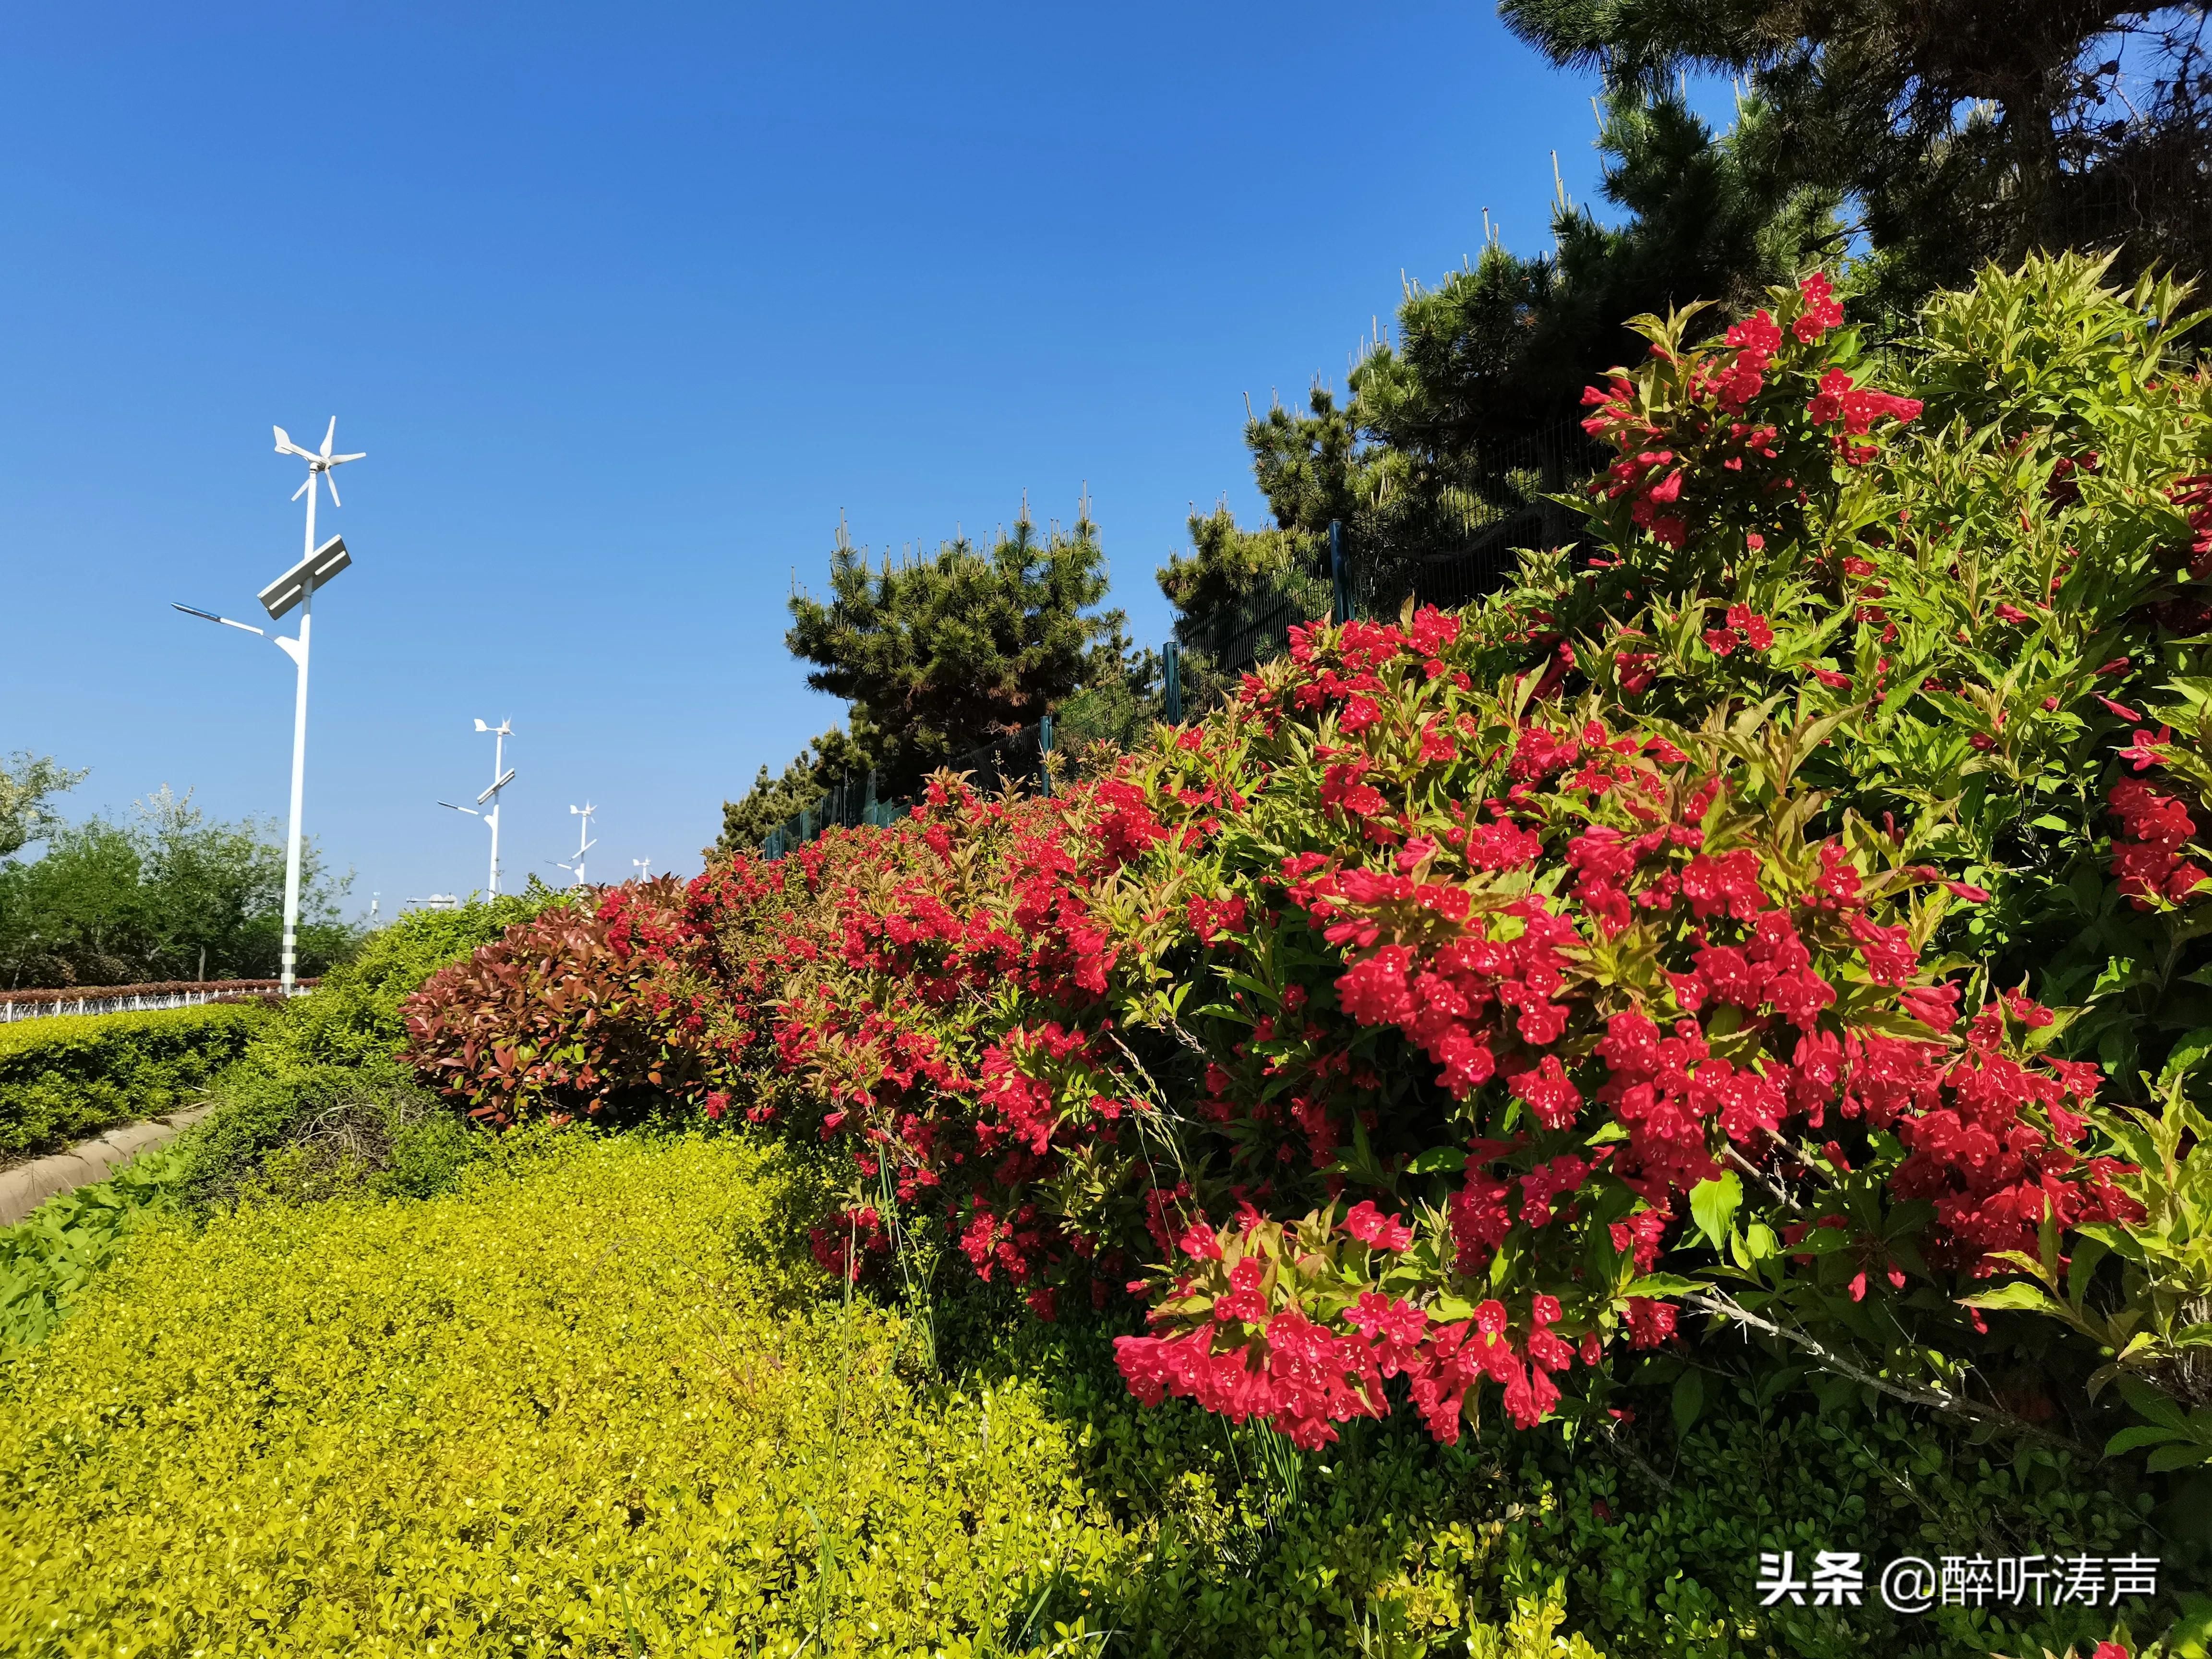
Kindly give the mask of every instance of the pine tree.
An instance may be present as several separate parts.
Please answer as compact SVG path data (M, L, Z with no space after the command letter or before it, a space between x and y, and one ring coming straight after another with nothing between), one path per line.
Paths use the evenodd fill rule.
M833 785L875 774L879 795L890 800L911 791L929 771L960 758L967 750L1017 733L1079 693L1090 692L1125 724L1157 706L1158 659L1130 649L1123 611L1097 609L1109 591L1103 554L1085 501L1070 530L1052 526L1041 539L1024 501L1021 516L985 553L963 537L943 543L933 556L872 563L841 526L830 560L829 598L793 593L787 644L795 657L815 665L807 684L848 702L848 727L819 736L776 777L764 765L744 798L725 805L720 852L756 846L778 823L820 801Z
M1800 270L1841 245L1834 192L1793 180L1775 162L1784 142L1765 105L1745 100L1735 127L1717 136L1671 90L1620 91L1602 106L1603 195L1627 217L1612 227L1561 192L1553 215L1552 252L1518 257L1493 235L1478 258L1431 289L1409 283L1397 312L1396 338L1370 342L1351 374L1348 400L1317 385L1302 411L1276 406L1246 427L1257 481L1276 521L1273 531L1243 531L1224 512L1192 522L1193 550L1159 571L1160 586L1187 618L1248 599L1294 571L1323 574L1328 525L1334 520L1365 569L1457 550L1486 531L1516 516L1532 543L1564 527L1540 507L1544 494L1568 486L1582 465L1579 392L1596 375L1642 350L1626 320L1704 298L1737 302Z
M2032 249L2115 248L2124 273L2158 264L2197 277L2212 256L2212 82L2204 0L2170 6L2074 0L1501 0L1507 24L1560 64L1599 68L1618 94L1672 83L1685 70L1743 76L1772 116L1768 163L1782 179L1850 198L1874 252L1867 275L1872 295L1900 311L1935 288L1959 284L1988 260L2011 264Z
M775 828L801 811L818 805L833 787L866 778L872 765L860 746L842 728L833 728L812 739L781 775L772 777L768 767L763 764L750 789L740 800L724 802L722 830L714 847L707 850L708 858L757 848Z

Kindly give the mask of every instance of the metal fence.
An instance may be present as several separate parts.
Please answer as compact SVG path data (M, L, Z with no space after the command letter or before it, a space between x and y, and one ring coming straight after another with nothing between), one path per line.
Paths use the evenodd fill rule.
M250 996L287 995L279 981L231 981L169 984L143 987L95 987L0 993L0 1024L58 1016L161 1011ZM289 995L307 994L318 981L297 981Z
M872 770L862 777L848 776L829 790L821 802L784 820L763 840L761 854L769 860L778 860L836 826L888 825L908 811L920 798L880 799L878 775ZM1054 747L1054 721L1048 714L1038 722L1015 730L944 761L945 769L969 775L971 787L988 793L1029 783L1048 795L1052 787L1048 757Z
M1479 469L1459 482L1457 517L1464 541L1452 551L1403 551L1386 546L1361 546L1358 534L1347 535L1343 550L1344 580L1350 588L1347 615L1395 619L1407 599L1449 610L1474 603L1504 584L1513 572L1516 549L1559 545L1574 539L1575 514L1558 499L1606 465L1607 452L1576 422L1563 422L1487 451Z

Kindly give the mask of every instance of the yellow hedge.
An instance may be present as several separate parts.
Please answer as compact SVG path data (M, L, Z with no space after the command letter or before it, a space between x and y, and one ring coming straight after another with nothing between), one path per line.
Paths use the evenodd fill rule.
M899 1325L839 1299L783 1248L775 1216L804 1206L786 1164L728 1142L575 1146L523 1176L493 1176L444 1200L246 1210L195 1237L180 1224L152 1229L58 1335L0 1378L0 1654L697 1654L969 1650L972 1632L1001 1625L1054 1561L1097 1566L1122 1547L1073 1481L1063 1434L1018 1389L982 1396L921 1402L898 1374Z
M57 1147L114 1125L165 1114L185 1104L270 1022L270 1010L258 1003L203 1005L164 1011L55 1016L0 1024L0 1159Z

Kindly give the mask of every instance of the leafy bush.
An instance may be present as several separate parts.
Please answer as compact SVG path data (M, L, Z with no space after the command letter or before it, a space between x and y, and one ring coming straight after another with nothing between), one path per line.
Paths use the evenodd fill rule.
M1824 1541L1879 1551L1927 1535L1971 1547L2131 1548L2138 1512L2044 1453L1992 1467L1970 1446L1888 1420L1867 1428L1720 1400L1677 1449L1663 1427L1633 1430L1672 1494L1620 1464L1607 1446L1490 1429L1443 1452L1400 1424L1358 1423L1325 1459L1184 1407L1139 1411L1115 1379L1108 1327L1019 1331L978 1308L998 1337L945 1384L917 1375L921 1333L855 1300L842 1307L798 1249L792 1221L821 1200L793 1153L718 1140L521 1135L451 1194L424 1202L247 1206L193 1231L177 1218L143 1227L58 1333L1 1374L0 1652L115 1653L909 1652L1107 1651L1244 1659L1468 1653L1510 1659L1656 1653L1926 1656L2087 1637L2091 1624L1759 1611L1748 1589L1759 1549Z
M500 939L507 928L572 902L570 896L533 882L526 893L472 902L449 910L410 912L367 939L356 957L327 973L313 995L286 1006L284 1020L255 1049L253 1062L266 1070L289 1063L352 1064L391 1057L405 1038L401 1006L432 973Z
M287 1002L210 1091L216 1109L187 1139L182 1176L185 1198L195 1206L233 1204L249 1195L305 1199L362 1185L374 1194L422 1196L444 1189L480 1149L461 1126L436 1113L392 1057L404 1037L401 1006L431 974L568 899L535 884L528 892L438 912L413 912L370 937L356 957L330 973L312 994Z
M1468 1625L1510 1620L1548 1607L1572 1637L1618 1656L1680 1655L1703 1659L1839 1659L1871 1651L1905 1659L2090 1647L2111 1630L2112 1609L1939 1610L1925 1617L1895 1618L1877 1604L1850 1611L1760 1606L1751 1588L1761 1550L1855 1549L1876 1564L1905 1553L2167 1553L2168 1583L2188 1583L2197 1553L2156 1528L2148 1497L2124 1480L2102 1482L2064 1454L2033 1449L2007 1458L1906 1413L1814 1413L1786 1404L1789 1378L1711 1376L1712 1398L1693 1429L1679 1433L1661 1417L1574 1442L1495 1426L1443 1449L1401 1422L1357 1422L1326 1452L1301 1455L1256 1425L1233 1431L1186 1405L1133 1412L1121 1394L1107 1326L1081 1322L1001 1340L995 1359L1010 1375L1042 1379L1053 1415L1082 1432L1090 1480L1123 1524L1146 1535L1153 1563L1123 1591L1115 1615L1138 1654L1299 1651L1301 1640L1376 1654L1462 1651ZM2172 1601L2136 1613L2162 1624Z
M165 1115L193 1101L222 1066L243 1053L252 1038L268 1027L272 1015L258 1004L210 1004L159 1012L51 1017L0 1026L0 1161L57 1148L117 1124Z
M663 1094L705 1098L704 1063L716 1050L706 1024L713 983L705 973L710 944L685 925L683 884L665 877L610 890L592 914L556 906L431 976L403 1006L410 1054L427 1078L447 1085L475 1117L504 1127L526 1116L630 1116Z
M265 1072L242 1066L217 1085L216 1111L189 1134L179 1147L181 1192L194 1207L229 1206L251 1200L308 1202L357 1188L376 1195L422 1198L450 1189L463 1170L485 1152L483 1143L441 1102L390 1060L354 1066L317 1063Z

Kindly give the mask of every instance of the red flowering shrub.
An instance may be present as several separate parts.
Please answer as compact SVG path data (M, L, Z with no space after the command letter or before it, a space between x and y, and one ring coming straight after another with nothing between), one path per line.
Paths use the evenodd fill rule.
M2033 1004L1994 1006L1958 1031L1958 986L1922 966L1919 947L1954 894L1856 818L1818 835L1784 736L1626 726L1474 684L1456 620L1425 611L1402 627L1316 628L1217 716L1058 801L981 801L942 778L908 823L830 840L808 865L738 863L702 880L783 974L771 1036L791 1128L842 1143L898 1205L938 1214L978 1276L1021 1285L1037 1311L1136 1288L1152 1301L1152 1334L1123 1342L1122 1367L1140 1395L1181 1394L1314 1443L1347 1416L1384 1411L1390 1378L1445 1438L1485 1377L1524 1424L1551 1410L1576 1368L1671 1336L1682 1294L1750 1276L1748 1295L1808 1322L1865 1296L1869 1270L1948 1280L2031 1241L2048 1206L2067 1222L2114 1215L2106 1166L2075 1153L2095 1068L2032 1059ZM815 1240L832 1270L856 1272L881 1239L881 1218L855 1204ZM691 907L703 938L718 912Z
M714 972L688 916L684 889L670 877L608 890L592 915L560 906L511 929L499 940L433 975L403 1006L409 1057L425 1078L467 1106L472 1117L502 1127L532 1116L603 1118L663 1093L696 1102L713 1115L720 1061L743 1036L743 1020L732 1021L726 981Z
M1688 549L1718 532L1732 538L1792 537L1803 528L1815 491L1826 494L1832 463L1856 469L1875 458L1892 426L1918 416L1921 402L1860 384L1853 371L1856 340L1834 335L1843 314L1826 276L1816 271L1795 290L1778 291L1776 305L1732 325L1718 349L1687 349L1681 331L1697 307L1651 328L1652 362L1641 373L1616 372L1606 388L1590 387L1583 400L1595 411L1583 424L1597 439L1612 445L1620 456L1591 487L1597 521L1616 542L1639 530L1669 549Z
M2199 826L2212 775L2203 644L2212 617L2212 384L2176 349L2184 297L2171 283L2106 289L2093 260L2041 258L1930 301L1918 336L1881 359L1865 358L1816 277L1707 346L1686 344L1682 319L1645 324L1654 355L1593 395L1589 426L1620 458L1595 486L1583 566L1533 555L1515 583L1466 619L1487 646L1476 677L1537 671L1546 694L1602 690L1636 712L1696 725L1714 710L1768 704L1784 726L1838 720L1805 764L1807 781L1871 820L1901 824L1910 854L1993 896L1946 919L1935 944L1988 964L1994 984L2033 978L2047 1000L2084 1006L2058 1040L2121 1076L2160 1070L2178 1038L2212 1023L2205 936L2179 912L2206 900L2179 872L2207 861L2187 843L2135 837L2112 789L2136 775ZM2142 873L2154 867L2180 884L2152 903Z
M2199 896L2193 794L2212 779L2203 697L2115 755L2155 693L2186 700L2205 686L2161 620L2195 570L2202 388L2107 410L2063 352L2140 325L2092 282L2063 304L2121 316L2100 334L2031 314L2021 354L2057 361L2033 391L1988 391L1954 360L1940 301L1912 397L1881 389L1824 284L1812 279L1707 349L1656 325L1654 358L1593 398L1592 424L1620 456L1594 497L1589 568L1534 558L1513 592L1466 614L1312 628L1223 708L1054 800L982 800L945 775L905 823L832 836L775 866L740 858L604 935L562 940L605 995L530 1014L502 974L541 972L526 944L444 990L416 1053L452 1091L502 1113L653 1086L849 1149L860 1181L815 1246L832 1271L862 1272L900 1213L932 1218L981 1279L1017 1285L1040 1316L1134 1291L1150 1323L1119 1349L1131 1389L1273 1424L1305 1445L1401 1396L1448 1440L1491 1382L1516 1423L1575 1407L1578 1378L1614 1352L1674 1340L1686 1305L1858 1352L1891 1377L1941 1380L1960 1294L2082 1228L2112 1230L2138 1212L2087 1126L2100 1067L2065 1055L2118 1028L2103 1012L2070 1024L2027 996L2086 890L2106 941L2140 902L2147 927ZM564 1054L590 1033L590 1077Z

